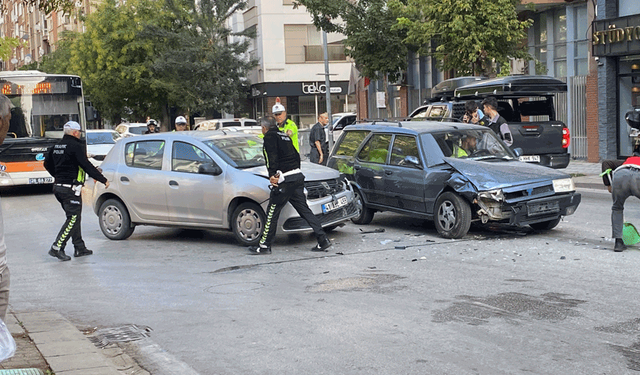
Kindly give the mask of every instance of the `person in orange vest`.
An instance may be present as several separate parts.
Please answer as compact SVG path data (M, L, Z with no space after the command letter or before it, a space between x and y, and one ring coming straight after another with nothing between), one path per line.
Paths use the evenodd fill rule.
M640 140L636 138L635 142L633 155L626 159L621 166L615 169L612 176L611 189L612 197L613 201L611 219L612 225L612 236L615 240L614 249L615 252L621 252L627 248L622 239L624 220L624 203L630 196L634 196L640 199ZM633 128L640 129L640 110L628 111L625 117L628 124Z

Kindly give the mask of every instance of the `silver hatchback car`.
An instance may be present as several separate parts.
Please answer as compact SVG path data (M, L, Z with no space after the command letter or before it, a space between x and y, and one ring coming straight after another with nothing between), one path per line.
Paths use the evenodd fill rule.
M93 205L102 233L110 239L121 240L129 237L137 225L148 225L203 229L226 229L232 231L241 245L252 245L258 243L265 221L265 213L270 192L266 166L262 150L262 139L252 134L220 131L192 131L153 134L124 139L117 143L100 166L111 184L106 190L103 184L94 184ZM358 215L351 186L344 176L331 168L303 162L301 168L305 176L305 189L309 207L327 229L331 229ZM277 233L312 231L289 203L281 212Z

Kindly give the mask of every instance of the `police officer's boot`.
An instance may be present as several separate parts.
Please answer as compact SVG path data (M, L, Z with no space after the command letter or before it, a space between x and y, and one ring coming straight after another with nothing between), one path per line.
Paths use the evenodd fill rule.
M66 261L71 260L71 257L65 254L64 250L54 250L54 248L51 248L48 253L50 256L55 257L61 260L62 261Z
M616 238L615 240L614 251L616 252L620 252L624 251L627 247L626 246L621 238Z
M93 254L93 251L88 249L86 247L84 248L76 248L74 252L74 257L79 257Z

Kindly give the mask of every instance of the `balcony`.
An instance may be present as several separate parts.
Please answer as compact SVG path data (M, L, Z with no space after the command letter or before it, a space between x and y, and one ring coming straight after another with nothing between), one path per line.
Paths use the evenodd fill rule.
M322 45L304 45L305 53L305 62L319 62L324 61L324 54ZM345 46L341 44L336 44L332 45L328 45L328 61L346 61L347 59L345 53Z

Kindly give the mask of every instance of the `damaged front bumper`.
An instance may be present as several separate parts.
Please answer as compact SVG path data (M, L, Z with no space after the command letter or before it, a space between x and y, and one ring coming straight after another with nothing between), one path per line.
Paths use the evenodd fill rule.
M510 203L505 201L500 190L479 193L474 202L479 208L476 213L479 219L484 223L491 221L507 222L511 225L518 226L523 226L536 223L554 220L562 216L572 215L574 213L581 201L581 194L574 192L564 194L560 194L548 197Z

